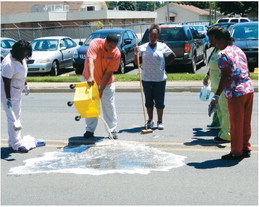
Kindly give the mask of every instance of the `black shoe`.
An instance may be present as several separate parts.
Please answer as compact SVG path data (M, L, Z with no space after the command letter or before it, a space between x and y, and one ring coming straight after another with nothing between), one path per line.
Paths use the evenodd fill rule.
M114 132L111 132L113 140L114 139L118 139L118 134L115 130Z
M251 157L251 151L245 150L243 150L243 157L246 158Z
M28 151L24 146L22 146L18 148L19 149L14 151L17 153L28 153L29 149Z
M229 153L229 154L222 156L221 159L226 160L242 160L244 158L243 155L237 156L232 155L234 154Z
M230 141L229 140L225 140L219 137L215 137L214 140L215 143L230 143Z
M89 131L87 131L84 133L84 137L87 138L93 138L94 137L94 133Z

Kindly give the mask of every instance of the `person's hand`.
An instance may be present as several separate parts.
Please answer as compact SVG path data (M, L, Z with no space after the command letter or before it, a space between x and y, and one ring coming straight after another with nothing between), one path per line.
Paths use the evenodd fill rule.
M212 113L218 110L217 106L216 105L218 104L219 96L218 95L214 95L209 105L208 109L208 113L209 117L210 117Z
M8 107L8 108L12 108L12 105L11 98L7 98L6 103Z
M208 86L209 80L209 75L208 74L204 77L203 82L204 87L205 86Z
M90 87L93 86L95 81L94 78L90 77L86 80L87 82Z
M30 89L28 85L25 85L24 90L24 92L26 96L29 95L30 91Z

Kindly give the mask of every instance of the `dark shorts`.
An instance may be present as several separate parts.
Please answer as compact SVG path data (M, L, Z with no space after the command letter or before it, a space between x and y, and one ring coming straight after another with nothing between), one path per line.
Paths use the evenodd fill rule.
M145 106L148 108L153 108L154 106L159 109L163 109L165 108L164 101L165 95L166 81L157 82L147 81L142 81L145 97Z

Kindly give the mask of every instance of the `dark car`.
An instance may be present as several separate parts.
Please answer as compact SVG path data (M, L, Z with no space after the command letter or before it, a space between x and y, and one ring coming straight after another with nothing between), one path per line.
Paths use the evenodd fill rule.
M253 69L258 66L258 22L248 22L246 23L240 23L236 24L231 28L230 32L235 41L233 44L237 46L243 50L246 55L248 63L249 69L251 72L255 70Z
M134 63L134 48L136 44L136 40L138 41L137 35L136 34L133 30L127 29L101 29L103 30L98 30L92 33L86 40L83 45L76 50L74 54L73 62L73 66L76 72L76 74L82 74L83 69L86 56L86 53L89 45L92 40L96 38L106 38L108 34L113 33L111 34L116 34L119 36L119 40L118 45L117 45L121 52L121 62L118 71L118 73L125 73L125 66L130 63Z
M229 27L237 23L233 22L221 22L223 23L218 23L208 26L208 29L214 26L218 26L224 28L225 29L229 29Z
M161 32L159 36L159 41L165 43L173 50L176 55L173 65L187 65L187 71L191 73L195 73L197 69L197 65L201 63L206 64L206 51L204 41L205 35L200 35L198 31L193 27L189 25L171 24L166 25L160 25ZM149 29L147 29L144 34L142 39L141 44L143 44L149 41ZM171 72L173 67L171 65L166 68L167 72Z

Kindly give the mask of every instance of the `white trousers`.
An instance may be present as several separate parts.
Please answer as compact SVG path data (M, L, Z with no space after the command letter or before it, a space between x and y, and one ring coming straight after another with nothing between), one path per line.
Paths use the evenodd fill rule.
M106 86L103 92L101 100L101 103L103 118L107 124L111 132L115 131L115 130L117 126L117 117L115 105L115 84L114 82L109 85ZM86 131L94 132L97 126L98 120L98 118L87 118L85 119L86 127Z
M6 114L8 130L8 137L9 135L8 144L10 148L11 146L14 150L18 150L18 149L22 144L21 130L17 131L14 130L13 126L15 121L13 116L12 115L10 110L7 106L6 101L6 96L3 84L1 84L1 99L2 105ZM17 120L21 121L20 120L21 114L21 103L22 89L18 89L11 87L11 95L12 107Z

